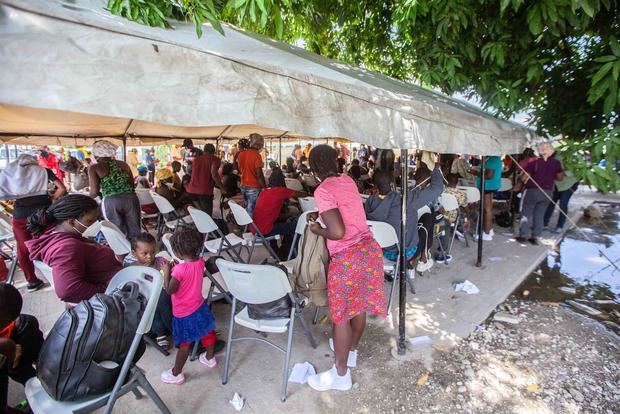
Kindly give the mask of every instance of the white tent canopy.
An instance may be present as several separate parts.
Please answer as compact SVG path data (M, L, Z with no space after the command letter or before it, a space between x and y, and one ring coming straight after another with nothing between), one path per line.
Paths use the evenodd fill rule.
M340 137L382 148L421 148L441 152L459 152L486 155L520 152L532 136L532 131L516 123L500 120L468 104L422 88L339 62L329 60L295 47L227 26L225 38L207 26L204 36L198 40L192 25L179 23L174 30L145 27L109 14L104 8L105 0L0 0L0 132L6 140L26 135L82 138L86 137L121 136L161 139L185 137L208 138L241 137L255 131L269 136Z

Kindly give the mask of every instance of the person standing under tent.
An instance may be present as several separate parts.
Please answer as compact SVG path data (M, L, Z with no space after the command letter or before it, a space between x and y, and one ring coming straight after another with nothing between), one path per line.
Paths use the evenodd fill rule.
M254 133L250 135L250 147L246 150L240 152L237 159L237 163L241 177L241 185L240 187L246 203L246 209L251 217L253 214L255 205L261 190L266 187L265 178L263 172L263 161L260 155L260 151L264 144L264 138L259 133Z
M94 142L93 149L93 155L98 163L91 166L88 171L91 197L95 198L101 194L102 200L101 206L104 218L117 225L128 238L136 237L141 233L140 220L141 214L139 201L134 189L132 172L128 164L115 158L118 147L105 139Z
M554 151L552 157L560 162L565 174L564 180L555 180L555 188L553 198L553 203L550 203L545 213L544 220L544 227L548 227L550 220L555 208L555 204L559 202L559 207L560 211L558 217L557 224L551 233L558 233L562 231L566 221L566 216L568 213L568 207L570 199L579 186L579 181L572 173L572 172L564 168L561 155L556 151Z
M138 175L138 167L140 163L138 159L138 151L136 148L132 148L128 153L127 158L127 162L131 169L133 176Z
M303 151L303 155L308 159L312 148L312 144L310 143L308 143L304 149Z
M540 157L528 164L525 168L525 172L520 179L525 185L525 190L522 196L521 207L521 218L519 232L519 236L515 238L519 243L523 243L527 240L534 245L538 245L538 238L542 232L544 221L544 216L551 199L552 200L555 181L561 181L565 178L561 163L557 159L552 157L553 149L549 143L544 143L539 145L538 150Z
M319 145L312 150L310 156L310 166L321 182L314 194L319 213L308 214L310 231L325 238L330 256L327 291L329 308L333 325L333 342L335 353L335 363L331 369L310 377L307 383L314 389L319 391L336 390L350 390L352 386L350 367L356 367L358 353L357 348L366 323L366 313L370 312L382 317L386 317L386 299L384 293L383 258L382 251L367 224L364 208L355 184L349 176L339 176L337 164L338 154L335 149L327 145ZM315 221L320 217L325 228Z
M484 241L492 241L494 234L492 226L493 222L493 216L492 211L494 194L501 188L502 159L498 156L488 156L485 160L485 183L483 202L482 208L484 209L483 235L482 237ZM480 171L472 167L468 172L478 177L476 185L479 189L480 186ZM474 239L477 241L478 233L474 234Z
M149 151L148 149L145 159L146 166L148 170L148 179L152 187L155 185L154 178L156 167L158 160L156 159L155 152L153 148L152 147Z
M60 170L59 166L58 159L54 153L50 152L48 146L41 146L38 152L39 154L38 162L41 167L51 170L58 179L64 183L64 173Z
M34 267L25 243L34 237L26 225L28 217L40 210L46 208L56 200L65 195L67 191L65 186L51 170L41 167L34 156L27 154L20 154L16 160L8 164L6 168L0 174L0 194L4 197L12 194L15 200L13 212L12 227L17 245L17 259L27 281L27 292L37 291L44 283L36 277ZM50 182L56 187L52 196L49 195L48 188Z
M344 143L341 143L340 146L340 152L341 156L344 160L348 162L349 158L350 151L349 150Z
M192 163L192 172L190 181L186 188L188 199L191 200L196 207L211 216L213 212L214 186L221 188L222 186L221 180L218 172L221 162L219 158L215 156L216 147L212 144L205 144L203 154L195 157Z

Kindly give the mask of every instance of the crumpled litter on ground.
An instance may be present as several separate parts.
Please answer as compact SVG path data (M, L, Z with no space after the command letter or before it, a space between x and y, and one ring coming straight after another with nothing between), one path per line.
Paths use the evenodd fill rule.
M471 282L467 280L464 281L459 283L455 283L454 286L455 291L462 291L467 293L468 294L476 294L480 292L479 288Z

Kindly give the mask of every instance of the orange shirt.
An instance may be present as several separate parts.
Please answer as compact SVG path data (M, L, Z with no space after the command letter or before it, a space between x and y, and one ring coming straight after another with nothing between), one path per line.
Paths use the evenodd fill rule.
M260 186L256 170L263 167L263 161L259 153L256 149L250 148L239 153L237 160L237 164L241 175L241 180L240 184L252 188L259 188Z

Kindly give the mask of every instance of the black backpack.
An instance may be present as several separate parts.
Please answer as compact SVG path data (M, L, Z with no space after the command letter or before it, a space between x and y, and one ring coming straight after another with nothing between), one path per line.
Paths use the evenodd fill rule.
M65 311L56 322L41 348L37 366L37 375L43 387L52 398L59 401L72 401L91 395L97 395L110 391L113 387L134 337L145 307L146 300L139 292L138 284L129 281L121 288L114 291L109 295L97 294L87 301L83 301L73 308Z

